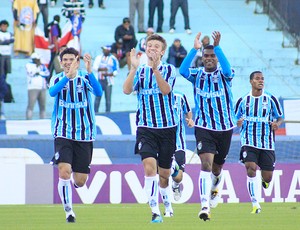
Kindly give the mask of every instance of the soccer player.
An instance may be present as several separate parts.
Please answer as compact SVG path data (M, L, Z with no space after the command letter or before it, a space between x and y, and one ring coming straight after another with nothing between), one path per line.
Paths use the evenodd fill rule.
M136 50L132 49L130 53L131 63L130 71L123 85L123 90L125 94L129 94L135 91L137 92L138 106L136 117L137 133L136 138L135 153L140 154L144 169L145 177L144 186L152 212L152 223L160 223L163 221L160 213L158 199L158 182L156 176L158 170L159 177L159 184L163 197L163 204L168 204L166 212L167 215L173 211L170 200L170 195L169 180L172 157L175 151L176 145L176 127L178 118L174 108L174 97L172 89L175 83L176 75L176 71L174 66L166 63L162 63L161 59L165 52L167 45L165 39L159 35L153 34L147 38L146 45L146 53L148 60L147 64L140 65L140 56L137 56Z
M194 46L184 60L179 70L181 75L188 80L193 83L194 88L195 110L195 133L197 152L201 161L201 169L199 177L199 191L201 199L201 210L198 216L205 221L211 219L210 207L216 207L218 203L219 193L220 192L218 186L222 176L222 169L230 147L231 139L236 122L234 111L233 97L231 90L231 81L234 76L234 70L232 69L219 44L221 37L220 31L213 31L212 36L214 41L213 45L206 46L203 50L203 59L204 67L194 68L189 68L197 51L203 45L200 41L201 31L196 36L194 42Z
M66 220L70 223L75 222L75 215L72 206L72 196L71 175L73 172L74 188L82 187L85 183L90 172L90 165L92 158L93 145L96 135L95 115L93 105L92 93L97 96L102 96L102 90L101 86L92 72L92 66L91 57L88 53L84 55L84 61L87 72L78 70L80 64L78 51L73 48L66 48L60 55L61 61L64 71L51 78L49 92L51 97L54 97L54 108L52 116L52 133L54 137L55 154L52 161L53 164L57 164L59 173L58 192L62 202L66 215Z
M194 122L192 118L192 112L185 94L177 91L174 92L175 100L175 110L177 114L179 119L178 122L176 134L176 150L174 156L175 159L172 161L175 161L172 165L174 165L176 161L176 164L177 162L179 168L178 173L172 176L172 188L173 192L174 200L177 201L180 199L181 195L181 190L180 185L183 178L183 174L185 166L186 159L185 158L186 143L184 120L187 124L189 128L194 126Z
M283 121L283 112L280 104L277 98L270 93L264 90L264 77L261 71L255 71L250 74L251 91L244 96L238 99L236 104L235 113L238 120L238 127L241 127L240 131L241 143L240 159L245 165L247 173L247 188L253 207L252 213L256 214L261 212L261 207L258 201L258 196L259 182L256 177L257 166L261 168L262 186L267 189L272 178L275 165L275 136L274 131L277 130Z

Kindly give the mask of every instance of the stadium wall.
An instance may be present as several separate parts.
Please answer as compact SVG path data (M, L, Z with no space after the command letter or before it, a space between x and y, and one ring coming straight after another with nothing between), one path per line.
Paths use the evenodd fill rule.
M147 203L146 196L143 189L143 169L141 164L124 164L122 165L114 164L112 165L93 165L91 168L91 173L85 186L78 189L73 189L73 199L74 203L94 204L99 203L109 203L113 204L126 203ZM0 170L1 175L5 175L2 181L3 186L0 190L0 204L58 204L61 202L57 192L58 174L57 169L47 164L1 164ZM300 172L298 164L278 164L274 172L274 176L269 188L265 190L260 186L260 202L300 202ZM221 203L229 203L250 202L246 186L246 174L244 166L237 164L229 164L224 167L224 177L220 184L221 188ZM199 165L195 164L191 164L186 166L182 184L183 184L182 196L179 201L172 201L175 203L200 203L198 189ZM258 170L257 179L260 180L260 174Z
M0 190L0 204L51 204L60 202L56 192L57 176L56 171L49 163L54 153L53 138L51 134L50 119L25 121L15 120L0 121L0 171L4 176L3 186ZM140 157L133 153L135 141L135 112L122 112L100 115L96 117L96 123L99 134L94 144L94 148L92 164L92 172L86 187L73 192L76 203L131 203L135 202L146 203L142 189L143 173L140 162ZM262 190L262 198L267 202L293 202L300 201L299 179L300 169L300 137L292 135L281 135L276 137L277 145L276 153L277 161L276 170L274 174L274 185L271 185L269 190ZM223 202L245 202L249 201L246 189L246 175L244 167L238 163L240 148L239 137L236 133L233 137L226 165L223 195ZM199 158L194 152L195 142L192 129L187 128L187 163L184 181L184 192L181 202L199 202L198 186ZM289 106L295 109L294 102Z

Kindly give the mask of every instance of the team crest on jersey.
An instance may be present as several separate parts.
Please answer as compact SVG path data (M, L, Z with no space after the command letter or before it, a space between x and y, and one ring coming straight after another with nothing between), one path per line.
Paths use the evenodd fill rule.
M83 86L79 84L76 86L76 88L78 93L81 93L83 90Z
M213 83L217 83L219 81L219 77L218 77L217 73L215 73L212 78Z
M244 159L247 157L247 152L245 150L242 155Z
M265 101L262 102L262 107L263 109L267 109L268 107L268 103Z
M198 150L201 150L202 148L202 143L203 142L199 141L197 147Z
M62 89L67 91L69 88L69 84L67 84L63 87L64 88Z

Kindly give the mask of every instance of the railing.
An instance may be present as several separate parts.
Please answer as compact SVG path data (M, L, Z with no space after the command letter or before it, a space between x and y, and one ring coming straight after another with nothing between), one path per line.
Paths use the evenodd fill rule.
M269 17L267 30L278 30L282 31L283 35L282 47L297 47L297 56L295 60L295 64L298 65L300 64L299 58L300 54L300 29L299 25L300 17L300 8L299 1L291 0L246 0L246 3L249 3L251 1L255 1L255 8L254 13L259 14L267 14Z

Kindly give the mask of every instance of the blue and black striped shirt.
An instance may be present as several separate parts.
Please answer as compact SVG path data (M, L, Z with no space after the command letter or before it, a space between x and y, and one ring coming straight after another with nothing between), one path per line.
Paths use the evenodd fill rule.
M80 141L91 141L95 140L96 134L95 114L94 111L92 97L92 93L98 96L102 96L102 90L101 86L98 82L93 73L87 74L86 72L78 71L76 78L69 80L63 72L57 75L51 79L49 92L51 97L55 97L54 108L52 115L52 121L51 125L54 138L59 137Z
M177 113L179 119L178 122L176 136L176 151L181 150L185 151L186 147L186 142L185 123L184 125L185 119L185 115L190 112L191 112L191 109L188 102L186 97L185 94L184 94L180 92L176 91L174 92L175 100L175 110Z
M197 50L193 48L183 62L180 68L180 73L188 80L193 83L194 87L195 111L195 126L216 131L223 131L232 129L235 127L236 121L234 111L233 97L231 89L231 81L234 76L234 72L227 60L220 47L216 46L214 50L220 64L220 66L213 72L205 72L204 67L194 68L189 68L190 65L197 51Z
M244 118L244 121L240 131L241 141L241 146L250 146L261 149L275 150L275 146L274 133L272 129L271 124L274 120L279 118L283 118L283 112L280 104L277 98L268 92L264 91L262 95L258 97L254 97L251 92L243 97L239 98L236 104L235 112L237 119Z
M163 128L176 127L178 118L176 113L174 110L174 98L173 91L166 95L162 94L152 70L150 66L144 64L139 67L134 78L133 89L135 91L137 91L138 105L136 116L136 124L138 127L159 128ZM174 66L169 64L164 63L164 64L161 63L158 68L162 76L168 83L172 89L175 83L176 75L176 71Z

